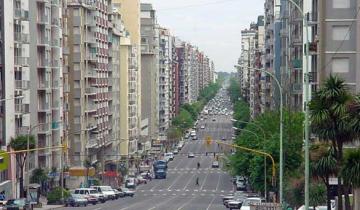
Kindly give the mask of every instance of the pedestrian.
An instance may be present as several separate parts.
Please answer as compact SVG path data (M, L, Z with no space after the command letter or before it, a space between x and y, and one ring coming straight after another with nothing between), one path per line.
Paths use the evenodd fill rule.
M197 177L196 180L196 185L199 186L199 177Z
M214 159L216 155L215 151L213 155L214 155Z
M200 167L200 163L198 161L197 165L197 169L201 168Z

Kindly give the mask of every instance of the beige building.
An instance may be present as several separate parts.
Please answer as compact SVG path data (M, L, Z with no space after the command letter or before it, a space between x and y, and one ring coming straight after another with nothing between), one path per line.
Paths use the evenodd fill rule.
M121 97L127 97L127 107L121 107L120 126L121 136L120 155L125 156L136 153L140 144L138 142L140 133L141 105L141 76L140 72L141 66L140 39L140 0L112 0L115 7L119 8L124 25L128 33L126 37L122 37L121 42L121 53L120 51L121 58L120 93Z

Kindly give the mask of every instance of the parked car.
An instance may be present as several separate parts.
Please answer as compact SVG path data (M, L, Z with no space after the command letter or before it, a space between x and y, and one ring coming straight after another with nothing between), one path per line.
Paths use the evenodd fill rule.
M212 166L212 168L219 168L219 162L217 161L213 161Z
M236 181L236 190L239 191L246 191L246 186L245 182L238 181L237 183Z
M116 198L115 194L113 190L110 186L91 186L91 188L95 189L99 192L104 194L106 199L108 200L112 199L111 200L117 199Z
M259 197L250 197L246 199L245 198L244 202L243 202L241 207L240 210L250 210L250 205L253 204L261 204L263 201L264 200Z
M11 199L7 201L5 205L2 209L5 210L30 210L32 209L30 203L30 202L23 198L19 199Z
M164 154L164 158L168 158L171 162L174 158L174 154L171 152L166 153Z
M194 158L196 156L192 153L189 153L188 156L188 158Z
M203 125L202 124L201 129L205 129L205 125Z
M175 154L175 155L179 153L179 150L178 149L174 149L173 154Z
M128 188L123 187L118 190L124 193L124 196L128 196L133 197L135 195L135 191L132 190Z
M74 194L79 194L84 196L88 201L88 203L90 203L94 205L98 203L99 202L103 203L107 200L106 199L105 195L99 192L95 189L91 188L77 188L79 189L75 189Z
M85 197L85 196L78 194L72 194L65 200L65 204L66 208L68 206L76 207L83 206L87 206L88 202L88 201Z
M136 185L135 178L131 177L132 178L127 178L125 181L125 187L133 189L137 188L136 187Z
M122 192L116 189L113 189L114 193L115 193L116 199L120 198L125 196L126 195Z
M240 198L236 198L238 199L230 200L228 201L227 206L230 210L235 209L240 209L242 205L242 201L244 201Z

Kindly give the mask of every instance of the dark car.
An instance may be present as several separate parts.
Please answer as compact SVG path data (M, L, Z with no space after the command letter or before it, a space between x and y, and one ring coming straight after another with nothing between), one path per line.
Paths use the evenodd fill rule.
M65 201L65 206L79 207L80 206L87 206L88 202L88 200L83 196L79 194L71 194Z
M32 210L30 202L25 199L11 199L7 201L5 205L2 209L7 210Z

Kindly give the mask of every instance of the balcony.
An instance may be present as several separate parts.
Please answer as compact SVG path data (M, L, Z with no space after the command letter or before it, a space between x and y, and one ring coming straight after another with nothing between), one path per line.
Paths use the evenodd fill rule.
M26 90L30 88L30 81L24 80L15 80L15 88L21 90Z
M14 17L17 19L28 20L29 18L29 12L27 10L19 9L15 9L14 12Z
M17 42L25 43L29 43L29 34L25 34L20 32L15 32L14 35L14 41Z
M38 46L45 46L50 44L49 39L50 38L44 37L39 37L37 41L39 42L37 42Z
M88 141L86 145L86 148L91 149L89 148L94 148L98 146L97 139L95 138L91 138L89 139L88 140Z
M48 24L49 22L49 16L47 15L39 15L38 18L37 23L41 25Z
M28 66L29 64L29 59L28 57L24 57L16 56L15 55L14 60L15 65L22 66Z
M60 60L52 59L51 64L52 67L55 68L61 67L60 66Z
M39 82L38 85L38 89L46 89L50 88L49 81L45 81L43 82Z
M29 126L20 126L22 127L17 127L15 132L17 136L20 135L27 135L29 131L30 127L29 129Z
M88 95L96 95L97 91L97 88L93 87L87 87L85 90L85 94Z
M61 82L58 80L54 80L52 83L52 88L55 89L60 87Z
M303 84L299 83L294 83L296 84L292 84L292 92L296 94L301 94L303 89Z
M51 45L54 47L60 47L60 43L59 39L54 39L51 41Z
M41 103L43 104L39 104L38 108L38 112L46 112L50 111L50 108L49 103Z
M60 26L60 22L59 18L52 18L51 23L52 26L56 26L59 27Z
M95 69L90 67L86 69L86 75L85 76L89 78L96 78L97 77L97 73Z
M296 69L301 69L302 67L302 60L300 59L294 59L292 62L293 68Z
M50 130L50 126L47 122L46 124L42 124L38 126L38 133L41 134L45 134L49 132Z
M94 17L90 16L89 18L88 16L85 22L85 25L89 27L95 27L96 25L96 20L95 22Z
M29 104L15 104L15 114L20 114L29 113Z
M97 105L94 103L88 103L86 108L86 112L96 112L97 110Z
M90 62L96 62L97 60L97 58L96 53L87 53L86 56L86 58L84 58Z
M60 4L60 0L51 0L51 5L52 5L56 6Z
M41 60L38 62L38 68L43 68L48 67L50 63L49 60L45 59Z

